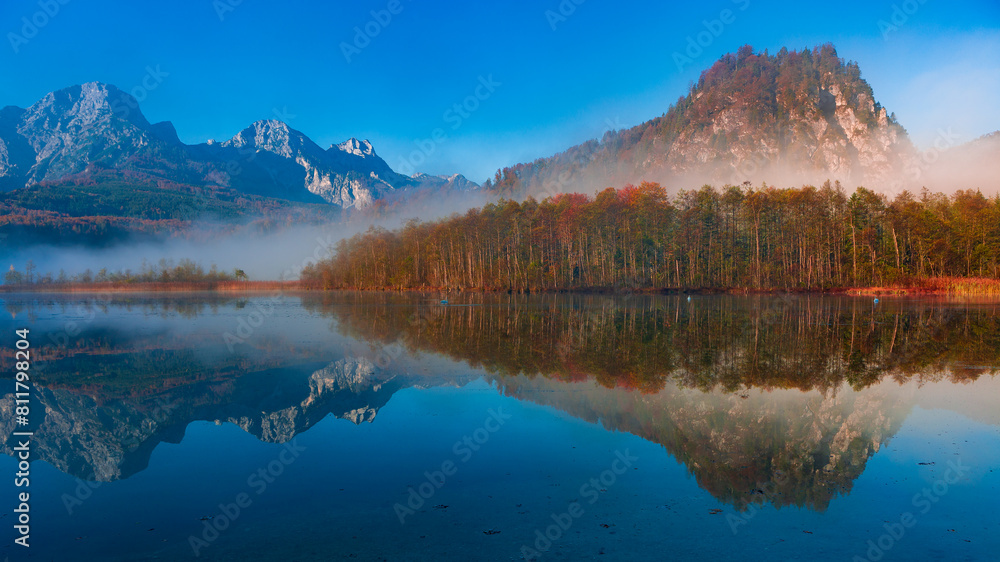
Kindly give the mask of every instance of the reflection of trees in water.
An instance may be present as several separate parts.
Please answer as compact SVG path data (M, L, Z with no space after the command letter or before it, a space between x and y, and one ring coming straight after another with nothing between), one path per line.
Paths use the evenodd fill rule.
M15 295L4 295L4 302L7 312L13 315L26 311L30 315L40 308L44 308L65 318L92 318L96 315L106 315L113 310L142 313L147 316L156 316L165 318L175 314L188 319L193 319L207 312L217 313L220 306L239 305L248 301L245 297L238 297L215 293L195 293L185 294L177 298L164 298L163 294L122 293L104 292L102 293L80 293L76 294L44 293L33 294L22 297Z
M621 386L654 393L672 380L685 387L733 392L752 387L772 388L831 389L846 381L854 388L863 388L883 378L933 380L947 375L955 380L971 380L1000 366L1000 322L994 305L958 307L941 303L888 302L876 306L866 299L831 297L695 297L634 297L622 303L613 298L598 296L570 296L500 297L493 295L471 295L469 306L405 305L414 302L405 296L388 295L334 296L321 300L304 300L305 307L336 318L338 329L347 335L385 344L398 341L412 349L439 352L504 375L540 375L575 381L591 376L607 387Z
M227 381L247 373L328 359L332 351L323 347L303 346L279 334L262 333L240 348L239 353L229 353L223 344L220 349L221 336L213 331L173 332L165 328L137 331L128 327L90 324L73 337L67 337L57 345L39 346L33 367L35 384L54 388L67 388L87 393L99 402L111 399L142 399L173 388L205 381Z
M847 298L711 297L656 297L463 295L460 306L440 306L440 299L388 294L342 294L303 298L305 308L328 316L337 330L379 346L399 342L413 350L439 352L487 369L504 394L556 407L572 415L664 445L712 495L743 510L755 502L825 509L836 495L848 493L867 461L899 428L913 403L913 385L871 384L888 376L900 380L972 380L996 366L1000 337L993 307L955 307L938 304L873 303ZM35 439L51 464L84 477L118 478L143 468L156 442L179 440L186 424L195 419L227 419L265 440L287 440L331 412L351 420L367 420L399 388L455 381L448 374L406 376L392 363L382 367L358 361L330 363L330 349L263 332L237 354L207 352L204 333L142 332L90 326L56 356L37 385L51 425ZM13 420L0 416L0 426L14 428Z
M5 311L14 319L20 314L25 311L27 307L24 303L7 301L5 303Z
M896 381L973 380L1000 364L1000 326L993 306L965 307L937 303L895 302L874 306L869 300L831 297L656 297L548 296L499 298L487 295L473 296L475 306L405 306L406 299L384 294L345 304L344 300L306 303L313 309L332 316L345 334L387 344L397 340L412 349L439 352L487 369L506 394L558 408L572 415L664 445L713 496L742 510L753 504L791 505L824 511L834 497L848 493L869 459L898 430L912 406L913 386L873 384L889 377ZM601 386L565 383L581 382L593 376Z

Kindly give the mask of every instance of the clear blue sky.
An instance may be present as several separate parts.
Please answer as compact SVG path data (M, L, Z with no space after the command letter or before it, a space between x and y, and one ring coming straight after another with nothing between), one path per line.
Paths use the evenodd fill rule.
M949 129L965 141L1000 128L1000 4L994 0L968 2L876 0L815 3L748 0L675 3L592 0L562 1L565 19L557 19L561 1L460 3L402 0L387 25L372 23L372 11L387 10L390 0L342 2L244 0L218 16L219 8L239 0L146 0L139 2L92 0L5 0L0 3L0 73L0 105L28 106L49 91L97 79L127 90L141 88L148 66L167 74L160 83L147 78L141 109L150 121L171 120L186 143L229 138L254 120L280 115L323 146L354 136L369 139L394 169L439 127L448 137L431 144L417 170L433 173L459 172L481 182L498 167L551 154L614 127L631 126L663 113L716 58L746 43L760 49L799 48L833 41L842 57L858 61L878 100L897 116L919 145L930 146L939 129ZM692 61L679 69L673 58L727 8L731 18ZM476 109L465 116L445 112L477 91L481 79L493 76L494 92L481 87ZM347 61L340 44L355 42L355 26L379 32ZM40 15L46 1L60 6L55 16ZM24 28L23 17L45 23L36 30ZM880 20L891 24L895 4L897 29L880 29Z

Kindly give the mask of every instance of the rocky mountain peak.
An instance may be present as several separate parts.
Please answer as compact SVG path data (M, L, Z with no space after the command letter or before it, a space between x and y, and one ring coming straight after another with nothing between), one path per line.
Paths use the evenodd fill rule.
M149 123L140 111L138 102L134 97L112 85L95 82L90 82L65 88L48 94L27 109L25 117L25 128L43 124L50 127L54 124L79 127L93 126L117 120L125 121L139 128L148 128Z
M349 139L339 144L331 145L330 150L336 149L357 156L363 157L376 156L372 144L367 140L362 140L360 141L356 138L352 137Z
M448 191L452 190L465 191L478 189L479 185L469 180L461 174L441 175L432 175L421 172L417 172L410 177L420 185L433 187L434 189Z
M488 187L503 193L546 196L568 190L586 192L612 185L652 181L688 189L707 182L718 186L746 182L785 185L820 184L826 179L877 188L890 182L916 153L905 132L878 102L856 63L841 60L832 44L799 51L781 50L774 55L745 46L724 56L703 72L697 82L661 116L628 129L609 131L599 140L589 141L554 156L500 170Z
M246 148L267 151L286 158L295 158L299 153L304 151L315 154L322 151L304 134L291 128L284 122L272 119L256 121L227 141L220 144L225 147Z
M152 124L143 116L136 98L111 85L92 81L49 93L26 110L12 106L0 109L0 191L9 191L44 182L59 182L69 176L82 175L84 180L128 177L129 182L161 182L165 179L180 185L218 186L251 194L313 203L323 201L345 207L365 207L401 188L433 188L393 171L376 153L370 141L353 137L324 151L303 133L276 119L258 120L227 140L194 145L184 145L170 121ZM463 186L478 187L463 178L455 181Z
M150 130L151 126L141 112L135 98L113 86L97 82L89 82L49 93L21 114L14 133L8 132L4 135L8 144L27 143L33 153L30 169L23 171L26 177L20 178L26 183L50 180L81 171L94 160L110 166L120 166L136 152L159 140L159 135Z

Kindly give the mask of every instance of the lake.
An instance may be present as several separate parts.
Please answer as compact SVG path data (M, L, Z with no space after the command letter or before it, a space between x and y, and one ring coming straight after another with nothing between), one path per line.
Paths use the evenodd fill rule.
M2 295L3 432L8 435L0 461L3 487L4 552L10 560L909 560L998 560L1000 533L995 507L1000 481L1000 308L997 303L940 299L791 296L506 295L440 294L337 293L314 295ZM28 424L20 425L15 414L15 330L30 328L31 373ZM15 544L18 492L30 492L30 548ZM30 485L15 487L19 445L14 432L30 432Z

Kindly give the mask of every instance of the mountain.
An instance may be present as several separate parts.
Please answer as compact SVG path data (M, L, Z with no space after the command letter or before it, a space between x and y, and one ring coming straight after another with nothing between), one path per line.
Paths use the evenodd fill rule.
M519 376L500 379L508 395L563 411L575 417L660 444L672 456L682 462L701 487L720 500L745 511L751 504L770 503L777 507L794 505L824 512L835 497L848 495L856 479L865 471L867 461L897 433L917 401L914 382L904 386L878 385L854 392L845 386L829 393L755 389L742 394L684 389L671 384L653 395L618 388L606 389L590 382L564 382L542 377Z
M916 152L903 127L878 102L856 63L839 58L832 44L794 52L783 48L775 56L744 46L737 53L725 55L703 73L697 83L662 116L628 129L607 132L600 140L590 140L554 156L499 170L486 187L501 194L531 194L542 197L568 191L585 191L647 180L687 189L706 183L793 184L839 180L849 185L886 186L916 158Z
M113 167L125 166L138 157L156 148L166 150L181 143L166 133L173 130L169 125L151 125L139 111L128 109L138 105L134 98L112 86L96 83L87 83L48 94L26 110L9 106L0 111L0 178L8 189L30 184L57 180L83 171L92 163Z
M344 207L355 206L366 207L392 190L418 185L407 177L396 173L377 155L369 142L353 138L324 150L302 133L277 120L263 120L252 124L227 141L217 143L213 141L197 146L193 152L203 159L223 164L230 173L222 177L220 183L251 192L266 194L275 190L285 198L306 197L306 193L312 194L324 201Z
M469 180L461 174L445 175L431 175L423 173L417 173L412 176L413 179L421 184L438 189L442 189L462 191L472 191L478 189L478 184Z
M139 184L168 183L180 188L231 189L242 193L307 203L328 203L344 207L366 207L396 190L442 187L437 179L426 182L395 173L375 151L370 142L353 138L324 150L304 134L277 120L258 120L226 141L187 145L180 141L172 124L166 122L151 124L143 115L135 98L111 85L92 82L50 93L27 109L9 106L0 111L0 189L7 191L40 184L54 188L66 183L97 183L118 180Z
M989 194L1000 192L1000 135L996 134L957 146L949 133L944 146L918 152L895 116L879 104L856 63L843 61L831 44L799 51L757 52L747 45L718 59L663 115L630 128L612 131L554 155L500 169L483 188L460 175L398 174L377 153L369 141L354 138L323 148L281 120L259 120L225 140L186 145L169 122L149 123L134 97L112 86L93 82L52 92L27 109L10 106L0 109L0 236L22 243L74 240L105 245L140 233L151 236L173 235L202 218L234 222L264 217L266 230L281 224L325 224L347 215L369 223L372 217L435 216L484 204L497 198L545 197L655 180L672 192L708 183L795 186L838 180L850 189L861 185L889 195L924 187L943 192L978 188Z

